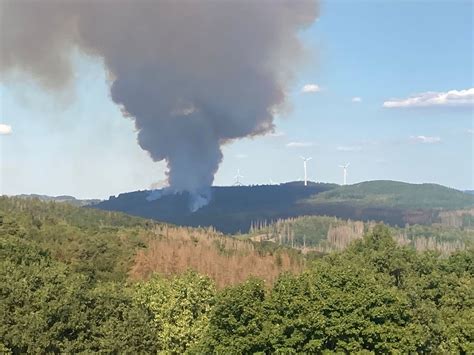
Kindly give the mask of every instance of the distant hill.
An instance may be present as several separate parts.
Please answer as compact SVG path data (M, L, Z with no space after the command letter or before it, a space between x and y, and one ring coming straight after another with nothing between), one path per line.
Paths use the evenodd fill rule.
M387 207L409 209L457 209L474 207L474 197L461 191L435 184L412 184L394 181L370 181L346 186L341 186L337 188L315 196L310 201L315 204L340 203L354 205L358 206Z
M430 224L439 220L439 210L452 210L474 207L474 196L438 185L428 184L410 184L391 181L373 181L349 186L341 186L333 184L320 184L312 183L305 187L300 181L278 185L212 187L212 201L207 205L192 214L189 209L189 194L166 195L154 201L146 201L151 191L140 191L121 194L93 206L93 208L124 212L129 214L163 221L179 225L192 226L212 226L225 233L247 232L253 222L262 221L269 223L278 219L309 215L321 215L334 216L345 219L382 221L389 224L403 226L407 224Z
M70 204L77 206L85 206L97 204L102 200L98 199L76 199L75 197L66 195L57 196L53 196L34 194L21 194L14 197L23 198L34 198L38 199L42 201L49 201L62 202Z
M212 199L210 203L193 213L189 210L190 198L188 193L171 194L165 195L155 201L148 201L147 198L152 191L139 191L121 194L117 197L112 197L92 207L107 210L124 212L128 214L149 218L185 226L212 226L225 233L232 233L248 230L252 221L258 219L266 219L271 220L293 216L297 216L305 212L298 206L298 202L317 194L339 186L334 184L321 184L311 183L305 186L300 182L292 182L278 185L235 186L227 187L211 187Z

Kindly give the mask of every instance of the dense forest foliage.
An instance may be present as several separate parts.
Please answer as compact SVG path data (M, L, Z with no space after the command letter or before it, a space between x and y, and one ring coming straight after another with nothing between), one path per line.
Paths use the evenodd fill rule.
M392 181L372 181L364 183L346 186L310 182L307 187L300 182L271 185L216 187L211 188L211 200L209 204L192 213L189 208L191 198L187 193L177 194L169 194L163 193L161 197L149 202L150 191L140 191L121 194L117 197L113 196L108 200L95 205L94 208L113 211L119 211L134 215L163 221L183 226L211 226L224 233L247 233L254 221L273 221L307 215L319 215L334 216L340 218L367 221L377 221L402 227L406 224L423 224L427 225L440 222L442 213L448 210L474 208L474 196L460 191L433 184L411 184Z
M470 248L445 256L432 252L416 252L413 248L397 244L387 227L377 225L343 251L302 263L301 255L291 253L272 244L243 242L223 236L212 230L177 228L117 213L105 212L53 203L2 197L0 201L0 352L7 353L85 352L146 353L291 353L354 352L363 350L376 353L404 352L472 353L474 348L474 250ZM240 263L265 272L249 273L235 266ZM214 263L221 269L221 273L209 266Z
M210 228L193 228L177 227L127 215L122 213L109 212L86 208L79 208L68 204L16 198L0 197L1 233L21 237L22 241L47 252L54 260L66 264L75 272L80 272L95 280L108 281L131 279L136 280L148 279L155 272L168 276L183 272L190 268L212 277L218 285L226 285L242 281L252 275L272 281L283 271L300 272L304 266L305 261L300 252L271 243L258 243L226 237Z

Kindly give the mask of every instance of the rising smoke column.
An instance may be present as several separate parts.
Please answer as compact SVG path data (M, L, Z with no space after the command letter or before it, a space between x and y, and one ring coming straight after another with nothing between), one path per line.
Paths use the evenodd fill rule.
M150 154L154 161L166 160L169 168L168 177L171 191L188 191L194 194L202 194L212 183L222 157L221 146L234 139L263 134L273 130L273 117L285 103L287 89L302 53L297 31L313 23L317 15L317 1L298 0L254 1L200 1L104 0L90 1L82 0L44 1L0 0L0 69L3 74L19 71L30 74L42 85L53 90L62 88L73 79L70 57L73 50L77 48L87 54L101 58L112 79L110 89L112 100L121 107L124 115L134 120L138 133L138 144Z

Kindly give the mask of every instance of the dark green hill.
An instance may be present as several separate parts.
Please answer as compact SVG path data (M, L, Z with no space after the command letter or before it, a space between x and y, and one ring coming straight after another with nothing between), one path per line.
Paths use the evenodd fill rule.
M347 186L341 186L335 189L320 194L310 199L311 203L319 204L334 203L340 203L366 207L370 206L374 207L378 206L383 207L410 209L458 209L474 207L474 196L461 191L435 184L412 184L394 181L371 181Z
M189 209L189 196L185 194L165 195L154 201L146 201L151 191L142 191L125 193L93 206L95 208L117 211L185 226L212 226L225 233L247 232L253 222L270 223L278 219L309 215L334 216L345 219L369 221L381 221L391 225L403 226L407 224L431 224L439 221L440 210L453 210L474 207L474 196L449 188L432 184L412 184L390 181L372 181L349 186L341 186L333 184L318 184L312 183L306 186L299 182L278 185L213 187L211 203L193 213Z
M211 187L211 202L194 213L190 211L190 197L188 193L166 194L154 201L147 201L150 191L139 191L121 194L117 197L113 197L92 207L106 210L119 211L129 214L185 226L212 226L225 233L235 233L239 231L247 231L250 227L252 221L259 220L273 220L306 214L310 214L305 205L298 203L319 193L330 190L338 186L334 184L322 184L310 183L306 187L300 182L291 182L286 184L272 185L218 187Z

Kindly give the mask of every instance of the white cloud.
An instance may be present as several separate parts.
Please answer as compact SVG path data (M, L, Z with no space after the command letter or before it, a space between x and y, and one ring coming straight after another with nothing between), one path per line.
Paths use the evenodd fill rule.
M392 99L384 102L382 107L389 108L397 108L420 107L449 107L470 106L474 106L474 88L463 90L452 90L445 92L428 92L417 94L405 99Z
M467 133L472 134L474 134L474 129L467 129Z
M410 140L416 143L429 144L436 144L441 142L441 141L440 137L428 136L420 135L418 136L412 136L411 135Z
M290 142L286 144L287 147L292 148L299 148L310 147L314 145L313 142Z
M362 150L362 147L360 146L339 146L335 149L337 149L337 151L348 152L357 152Z
M321 88L316 84L307 84L303 86L301 90L302 93L313 93L320 92L321 90Z
M12 133L12 127L10 125L4 124L0 124L0 135L8 135Z
M246 154L243 154L239 153L234 156L238 159L244 159L248 157Z
M359 103L363 100L359 97L353 97L352 100L353 103Z

